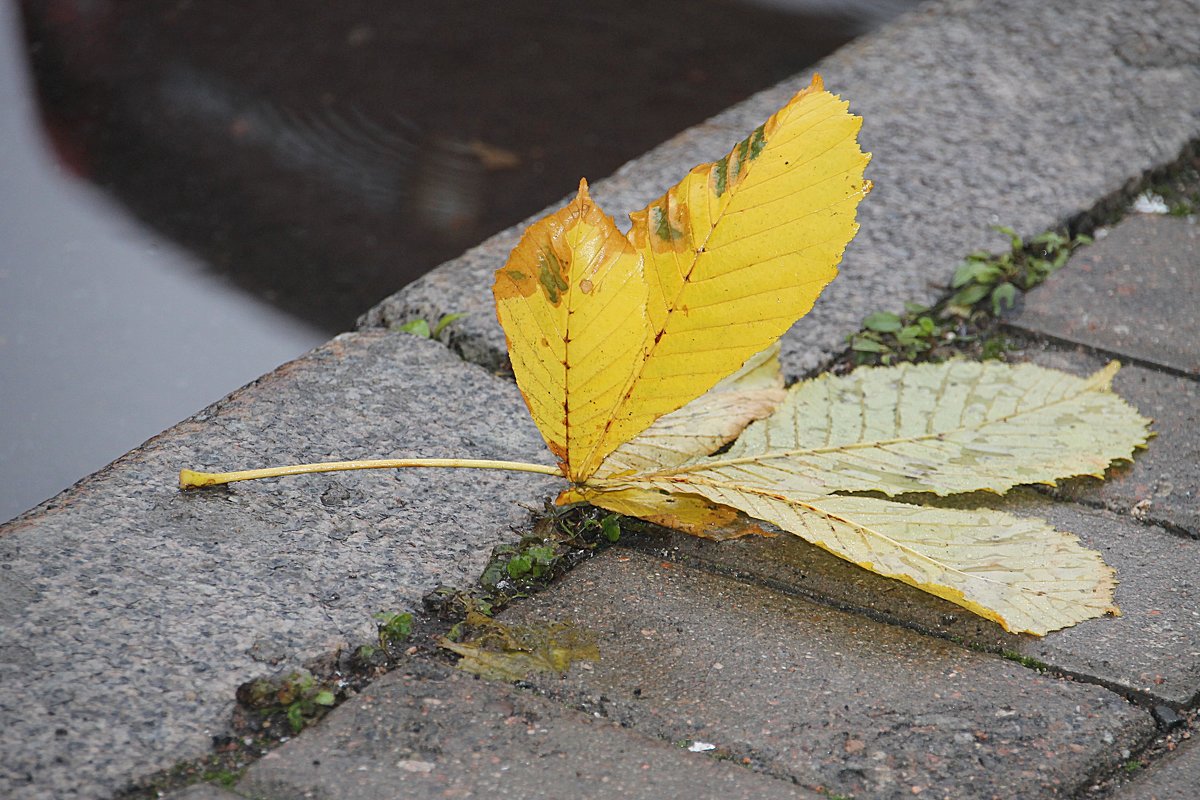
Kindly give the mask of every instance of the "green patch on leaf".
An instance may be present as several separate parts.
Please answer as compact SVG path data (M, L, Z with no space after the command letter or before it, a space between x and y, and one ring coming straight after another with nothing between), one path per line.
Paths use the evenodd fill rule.
M656 206L651 209L651 213L655 234L660 241L668 242L681 240L683 237L683 232L671 224L669 217L665 209L659 206Z
M537 263L539 274L539 281L551 305L558 305L562 295L569 287L563 276L563 270L562 265L557 257L552 251L544 249L538 253Z
M728 164L726 160L722 159L714 163L713 179L714 183L714 194L719 197L725 194L728 184Z
M765 136L764 125L761 125L755 129L749 139L749 157L752 161L757 158L765 146Z

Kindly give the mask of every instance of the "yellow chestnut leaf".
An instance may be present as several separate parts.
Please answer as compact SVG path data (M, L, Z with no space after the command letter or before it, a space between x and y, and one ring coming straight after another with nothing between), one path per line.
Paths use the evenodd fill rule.
M584 190L569 206L532 226L495 278L498 316L506 334L515 376L536 424L570 480L578 483L593 475L612 452L661 418L702 395L780 337L811 305L835 273L844 248L857 230L854 211L869 187L862 177L868 159L855 140L861 121L817 79L719 161L698 167L647 209L634 213L627 246L617 244L614 224L595 209Z

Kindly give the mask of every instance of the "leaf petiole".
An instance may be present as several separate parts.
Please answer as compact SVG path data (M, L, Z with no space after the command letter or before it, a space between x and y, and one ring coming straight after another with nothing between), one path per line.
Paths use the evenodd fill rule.
M304 474L371 469L388 469L424 467L494 469L535 473L562 477L562 473L557 467L521 462L472 459L380 459L315 463L218 473L203 472L186 469L180 470L179 483L181 489L193 489L226 484L239 481Z

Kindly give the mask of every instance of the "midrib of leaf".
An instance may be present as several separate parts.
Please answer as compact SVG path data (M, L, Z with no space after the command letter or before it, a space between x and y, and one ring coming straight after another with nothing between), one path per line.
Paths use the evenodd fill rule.
M821 509L804 501L762 488L708 479L673 482L688 487L708 486L718 490L764 497L811 513L821 518L844 524L858 532L867 540L885 543L913 556L927 564L961 576L966 580L979 581L1010 590L1014 588L1012 584L964 571L894 539L874 529L840 515ZM626 478L613 484L636 485L641 481ZM660 481L646 481L656 488L669 488ZM1045 596L1046 592L1027 590L1032 594ZM708 495L703 495L716 502L725 503Z
M1010 589L1012 585L1001 581L961 570L900 542L880 532L840 515L825 511L801 501L789 501L785 501L825 518L842 523L863 534L865 538L880 540L927 563L960 576L965 580L978 581ZM1044 592L1030 591L1035 594L1044 596ZM747 490L753 492L753 488Z
M672 255L681 277L681 283L670 302L665 302L665 312L661 324L647 331L648 346L645 354L630 376L618 401L613 404L607 416L603 434L589 453L585 461L590 462L596 451L607 439L612 426L616 421L619 409L628 403L647 365L652 359L664 334L681 303L681 299L691 284L691 279L700 261L700 257L707 251L707 244L728 212L739 189L744 185L758 158L748 158L732 184L727 185L727 199L716 215L701 244L691 248L693 255L685 271L679 270L680 252L673 249ZM665 195L665 207L663 212L670 225L673 198L673 187ZM818 122L809 126L805 131L811 130ZM601 460L597 460L597 468Z
M914 436L856 442L833 446L768 452L759 454L725 459L714 459L683 466L665 472L644 473L644 477L667 477L684 473L713 470L725 467L784 459L793 459L865 449L879 449L901 444L916 443L933 440L945 440L959 433L975 431L996 425L1003 425L1021 417L1037 413L1074 400L1095 390L1096 385L1103 382L1101 372L1089 378L1077 392L1064 395L1053 401L1019 411L1005 416L989 419L978 425L972 426L964 425L951 429ZM976 377L975 384L979 383L982 370ZM904 391L902 382L899 391ZM860 416L865 420L866 414Z

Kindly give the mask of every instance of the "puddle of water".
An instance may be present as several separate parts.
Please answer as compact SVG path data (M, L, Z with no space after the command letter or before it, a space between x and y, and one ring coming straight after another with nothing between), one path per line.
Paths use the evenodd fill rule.
M67 172L46 147L31 98L14 9L6 3L0 9L0 238L0 521L6 520L100 467L231 390L324 341L327 334L252 297L209 272L196 258L137 221L113 198Z

